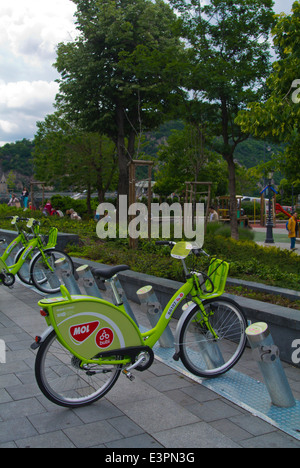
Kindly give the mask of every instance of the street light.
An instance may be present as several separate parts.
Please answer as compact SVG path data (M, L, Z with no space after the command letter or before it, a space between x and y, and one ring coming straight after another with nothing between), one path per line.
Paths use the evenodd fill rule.
M267 188L268 190L268 201L269 199L268 208L268 212L266 236L265 243L274 243L273 232L273 207L272 202L273 192L277 193L276 192L273 188L272 186L273 172L269 172L268 176L269 180Z

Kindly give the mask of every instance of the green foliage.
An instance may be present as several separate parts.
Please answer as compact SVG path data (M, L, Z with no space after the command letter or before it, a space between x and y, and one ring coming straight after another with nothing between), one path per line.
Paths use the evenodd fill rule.
M76 41L58 45L57 59L55 65L61 76L59 80L59 92L56 103L61 110L74 124L87 131L101 132L113 140L117 145L119 165L119 192L127 194L128 188L128 160L134 156L136 136L158 126L182 97L183 93L181 86L183 67L180 58L183 50L176 27L177 21L176 15L166 3L161 0L154 2L147 0L121 0L117 2L110 0L102 2L94 0L72 0L77 5L76 20L79 36Z
M300 26L300 2L296 1L293 6L291 15L281 15L277 17L276 24L273 30L274 42L279 58L273 65L273 71L267 81L269 98L264 102L254 101L249 104L247 109L240 112L236 120L244 132L249 133L256 137L272 139L276 142L283 142L287 145L285 150L272 159L272 166L282 171L289 181L298 183L300 170L299 155L299 146L300 138L298 130L300 119L299 90L299 80L300 56L299 52Z
M154 192L163 196L167 196L174 192L185 194L185 181L194 180L205 182L206 181L213 182L212 191L212 196L223 195L227 193L228 189L228 184L226 180L227 170L226 163L214 152L207 150L207 143L211 138L211 134L207 127L206 122L198 122L198 124L186 124L182 130L174 130L164 144L160 145L158 154L159 162L158 169L155 176L156 180L156 184L153 188Z
M32 176L33 172L32 150L34 146L32 142L24 138L22 141L17 141L14 143L8 143L0 148L0 158L3 172L15 171L26 176Z
M127 264L136 271L179 281L184 281L181 262L170 257L170 247L156 245L154 240L139 239L138 250L130 250L127 239L101 241L96 234L96 222L92 219L78 222L67 217L61 218L55 216L49 217L44 217L41 212L30 212L0 204L1 229L13 229L9 220L4 220L5 216L17 214L31 216L41 220L42 225L41 232L46 234L51 226L57 227L60 232L73 233L79 235L80 245L69 246L68 252L72 255L90 259L104 264ZM211 255L224 259L230 263L230 276L292 289L300 290L299 280L300 268L300 256L287 250L281 250L274 247L267 247L259 246L251 240L253 234L248 230L240 230L240 237L246 236L246 240L237 241L232 239L228 228L224 228L217 223L209 223L205 240L204 248ZM202 255L199 259L194 256L188 256L188 263L191 268L206 270L208 266L208 259Z
M211 149L220 154L227 163L229 172L230 216L233 237L237 237L236 194L236 180L234 154L236 147L248 137L235 123L235 119L239 110L244 108L248 103L263 96L265 89L264 85L270 69L270 58L268 37L273 20L272 0L256 0L231 2L231 0L212 0L207 4L196 4L182 0L171 0L171 4L180 12L182 20L182 34L190 45L191 71L187 85L188 89L194 90L195 102L204 102L210 104L209 121L213 126L215 135L219 138L214 139Z
M219 236L215 236L206 238L205 243L207 250L230 262L230 275L233 277L238 277L252 281L256 281L277 286L300 290L299 280L300 268L300 256L294 254L287 250L282 250L275 247L263 247L253 242L245 241L237 241L231 238L226 238Z
M103 201L104 195L107 190L115 187L117 175L117 164L116 149L114 143L106 137L98 133L84 132L70 124L67 120L57 113L46 117L44 122L37 122L38 130L34 140L35 147L34 152L34 156L36 175L38 178L61 187L71 187L78 190L88 189L88 194L95 190L98 194L99 200Z

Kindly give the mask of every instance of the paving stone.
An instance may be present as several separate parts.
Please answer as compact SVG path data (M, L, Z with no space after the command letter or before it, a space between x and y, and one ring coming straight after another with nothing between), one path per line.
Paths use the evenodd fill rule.
M76 447L81 448L86 448L96 446L100 444L103 444L124 438L119 431L114 428L106 421L99 421L95 423L86 424L63 430L64 432Z
M283 433L277 431L259 436L246 440L240 442L240 445L245 448L299 448L299 443L293 438L288 436Z
M208 448L239 448L239 445L223 434L210 426L210 425L204 422L199 422L186 427L182 426L163 431L157 432L152 435L166 447L173 448Z
M211 422L219 419L230 418L237 415L241 415L241 410L237 407L233 407L228 403L221 399L214 400L201 403L200 402L196 405L189 406L186 408L201 419L207 422Z
M0 416L3 421L26 416L37 414L41 417L41 413L45 412L45 410L36 398L30 398L25 400L7 402L0 404Z
M70 441L68 437L61 431L57 431L50 433L41 435L33 437L28 437L17 441L16 443L17 447L22 448L75 448L74 444Z
M276 431L276 428L261 419L250 414L245 414L239 416L231 417L230 420L235 424L239 426L240 428L245 430L252 435L256 436Z
M118 440L116 441L107 443L106 446L108 448L124 448L128 449L132 448L137 449L141 448L150 449L159 449L164 447L164 446L158 443L154 438L147 434L142 434L137 436L136 436Z
M37 435L37 432L28 419L24 417L25 418L15 418L15 419L3 422L0 422L0 443L3 443L13 441L27 437Z
M28 417L28 418L32 424L40 434L51 432L75 426L79 426L83 423L81 421L73 412L66 408L61 408L54 412L45 412L38 414L33 415Z
M126 414L146 431L151 434L157 431L158 426L161 430L184 425L192 424L199 421L199 418L184 408L181 407L164 395L161 395L159 399L153 399L143 400L142 404L130 403L124 405L123 410Z

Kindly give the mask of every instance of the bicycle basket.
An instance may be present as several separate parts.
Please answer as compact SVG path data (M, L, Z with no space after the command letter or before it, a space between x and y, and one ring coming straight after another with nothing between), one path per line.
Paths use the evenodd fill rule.
M51 248L56 246L58 233L58 229L54 227L51 227L48 234L48 240L46 248Z
M199 282L202 292L204 298L219 296L223 294L225 287L229 269L229 264L223 260L212 258L210 262L207 274L202 275L201 272L195 272L199 277Z

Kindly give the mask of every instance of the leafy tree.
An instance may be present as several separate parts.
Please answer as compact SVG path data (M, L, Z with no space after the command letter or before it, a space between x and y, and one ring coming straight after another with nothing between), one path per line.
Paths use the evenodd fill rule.
M2 167L3 172L13 171L18 172L26 176L30 176L33 174L32 153L31 155L34 145L30 140L24 139L23 140L5 144L4 146L0 148L0 159Z
M172 192L185 193L185 181L213 182L213 196L225 194L228 188L227 175L227 169L225 163L221 161L217 154L206 149L206 142L209 138L206 127L188 123L183 130L173 131L166 144L161 145L159 153L159 169L156 175L156 184L153 191L164 196L169 196Z
M275 156L270 164L275 168L282 171L290 183L299 184L300 162L299 153L300 137L299 133L300 115L300 77L299 73L300 65L300 52L299 48L300 32L300 2L296 1L293 6L291 15L282 14L277 17L277 21L273 30L274 42L279 59L273 65L273 70L267 82L269 93L268 99L263 102L256 101L249 104L247 109L240 112L236 120L244 132L251 132L256 138L267 138L276 142L282 142L286 145L285 150Z
M114 141L117 149L119 168L119 193L128 193L128 161L135 155L135 143L140 134L158 126L184 93L179 89L181 70L179 59L182 49L176 25L177 19L171 8L161 0L152 1L148 0L72 0L77 6L77 27L80 34L76 41L58 45L57 63L55 65L61 76L59 80L60 89L56 104L74 122L82 129L105 134Z
M38 130L34 140L35 146L34 157L36 173L37 177L47 182L54 184L59 182L62 187L68 187L72 185L75 190L87 190L87 196L89 211L91 211L90 204L91 191L96 190L98 193L98 198L101 203L104 199L104 193L112 186L117 174L117 157L115 145L106 137L97 133L79 131L64 119L56 114L46 116L45 122L37 122Z
M182 21L182 33L188 42L192 67L187 86L191 90L196 91L198 100L210 104L210 120L214 125L216 135L221 138L216 139L212 149L222 155L228 166L229 180L231 231L233 237L238 238L236 199L236 184L234 154L237 147L247 137L235 123L235 118L239 110L245 108L247 103L262 98L264 90L264 81L270 71L268 35L273 21L272 0L254 0L233 2L232 0L212 0L206 5L202 6L198 0L171 0L171 4L180 12Z

